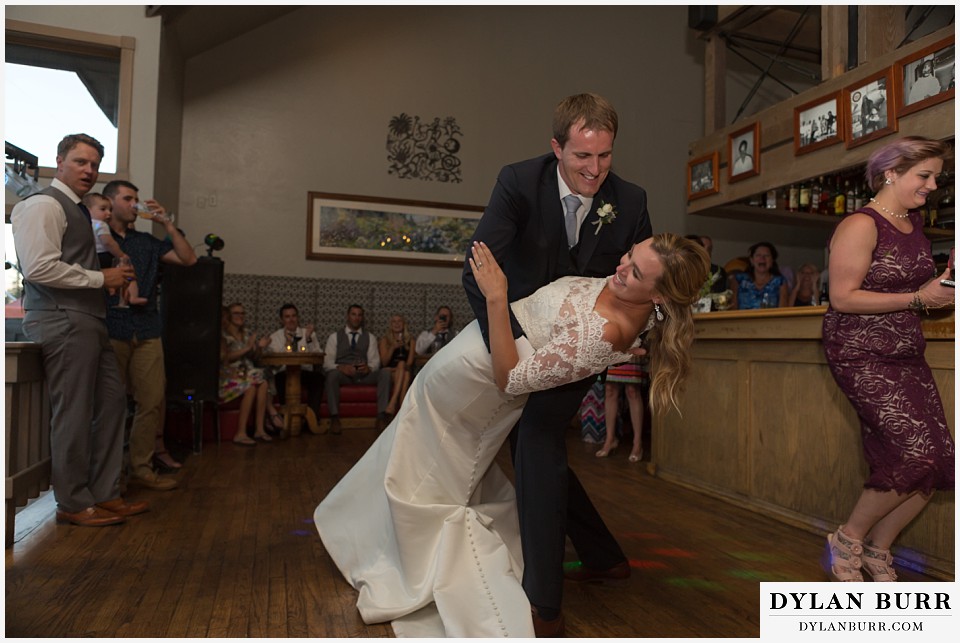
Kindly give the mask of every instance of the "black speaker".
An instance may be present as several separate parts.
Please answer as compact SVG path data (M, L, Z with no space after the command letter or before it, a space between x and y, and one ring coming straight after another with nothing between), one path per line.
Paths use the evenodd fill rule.
M201 257L192 267L164 264L161 295L161 311L164 324L163 339L168 401L216 401L218 397L219 357L221 337L221 310L223 274L223 261L212 257Z
M718 7L715 5L696 5L692 6L688 6L688 28L703 31L712 28L717 24L718 16Z

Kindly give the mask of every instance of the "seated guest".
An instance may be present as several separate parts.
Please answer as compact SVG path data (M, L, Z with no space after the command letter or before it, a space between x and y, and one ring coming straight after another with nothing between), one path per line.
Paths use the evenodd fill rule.
M776 262L778 254L773 244L766 242L759 242L750 247L749 265L745 271L735 274L730 284L738 309L750 309L782 307L788 306L788 295L786 281L781 274Z
M425 356L431 355L448 343L457 335L457 331L452 328L453 318L451 309L447 306L440 306L434 314L434 323L431 329L424 330L416 339L416 354Z
M814 264L809 263L805 263L798 269L796 284L792 289L790 297L790 306L816 306L820 304L819 298L820 294L820 275L818 270Z
M364 309L355 303L348 308L346 328L329 335L325 347L325 353L323 365L325 376L324 388L330 416L330 431L335 434L342 432L339 416L340 387L345 384L377 384L377 413L376 428L381 432L386 426L386 408L388 404L392 372L380 370L380 358L377 339L374 335L363 330L364 318Z
M380 340L379 345L380 359L383 370L391 372L391 389L390 398L386 408L386 414L395 415L405 396L411 380L411 373L415 355L414 350L414 340L408 329L405 318L399 314L393 314L390 319L388 330Z
M279 313L282 327L270 335L266 350L273 353L283 353L289 349L295 352L321 353L321 347L312 324L300 327L297 307L291 303L286 303L281 306ZM309 407L319 416L323 390L323 372L315 371L313 365L306 364L301 366L300 376L302 385L307 391ZM286 366L279 366L274 369L274 381L279 399L285 402L286 382ZM282 428L283 424L279 420L279 416L273 414L272 419L275 428Z
M710 268L710 272L707 282L707 291L710 293L721 293L728 289L728 279L726 271L717 264L711 263ZM708 236L689 234L684 237L699 244L706 249L712 260L712 239Z
M254 366L254 362L268 343L270 338L263 338L258 341L255 334L246 330L244 326L245 314L243 304L233 303L228 307L229 317L221 337L219 399L222 404L242 396L237 433L233 440L236 444L252 446L257 443L248 436L247 427L253 406L256 405L254 438L267 442L273 441L264 429L264 417L267 406L268 385L262 370Z

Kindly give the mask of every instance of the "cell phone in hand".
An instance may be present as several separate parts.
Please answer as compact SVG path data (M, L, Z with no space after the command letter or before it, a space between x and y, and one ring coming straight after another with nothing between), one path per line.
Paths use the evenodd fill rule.
M955 281L952 279L944 279L939 281L942 286L953 288L955 287Z

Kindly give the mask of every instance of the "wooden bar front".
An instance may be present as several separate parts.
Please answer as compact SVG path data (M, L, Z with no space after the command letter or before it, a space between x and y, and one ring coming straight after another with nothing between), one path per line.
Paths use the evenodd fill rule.
M695 315L694 365L680 404L682 417L675 412L654 419L650 471L664 478L821 534L831 531L848 517L869 471L862 455L858 418L831 376L821 344L821 325L826 306L810 308L717 312ZM939 492L917 520L905 529L893 550L896 557L934 577L954 579L955 500L952 492ZM952 312L925 320L926 356L942 398L950 431L954 435L954 316Z

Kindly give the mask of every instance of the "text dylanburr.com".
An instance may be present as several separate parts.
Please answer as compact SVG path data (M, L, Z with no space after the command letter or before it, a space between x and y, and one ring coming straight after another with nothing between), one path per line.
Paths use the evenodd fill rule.
M954 640L960 623L954 620L954 609L960 600L955 582L891 583L779 583L765 582L760 584L760 613L761 639L795 641L808 636L820 641L833 637L838 641L865 640L881 637L897 637L910 642L921 640L939 641Z

